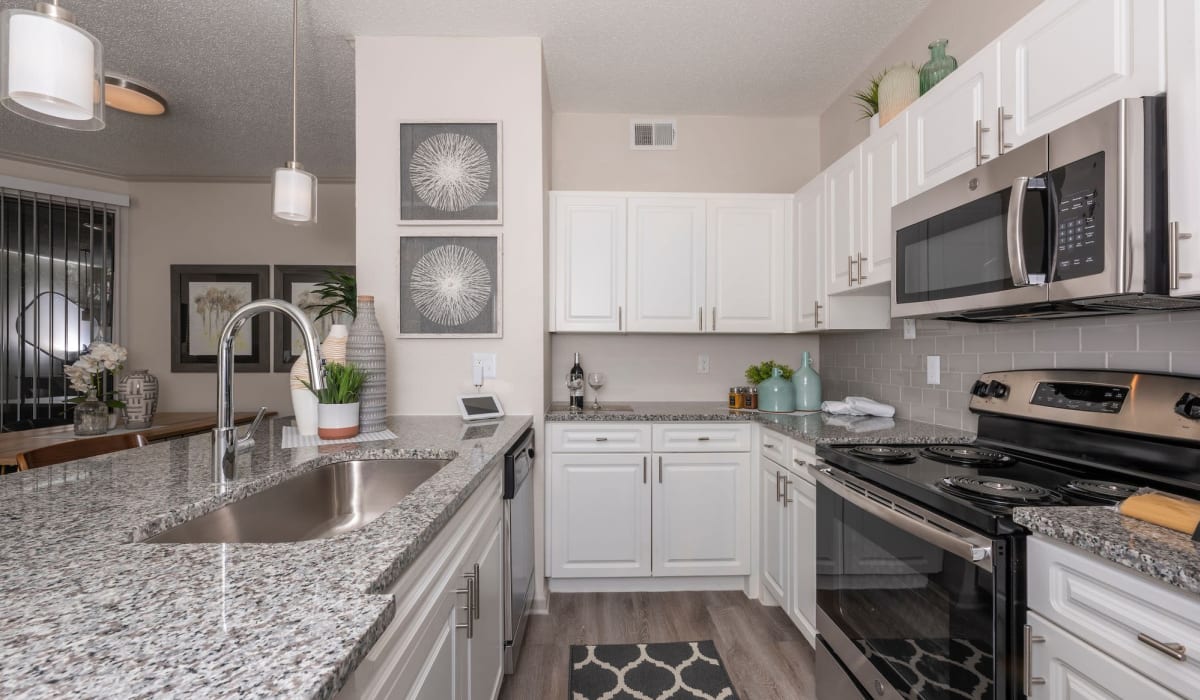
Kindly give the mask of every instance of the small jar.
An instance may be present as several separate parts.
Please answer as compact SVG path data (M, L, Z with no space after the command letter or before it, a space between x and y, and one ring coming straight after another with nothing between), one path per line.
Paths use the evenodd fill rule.
M735 387L732 391L730 408L736 410L745 409L746 394L743 387Z
M738 406L736 406L737 388L735 387L730 387L728 397L728 408L734 409Z
M746 408L757 410L758 406L758 389L755 385L748 389L746 396Z

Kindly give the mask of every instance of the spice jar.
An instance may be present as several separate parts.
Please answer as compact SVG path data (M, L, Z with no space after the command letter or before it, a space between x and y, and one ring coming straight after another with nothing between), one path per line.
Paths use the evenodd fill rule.
M728 406L730 409L734 409L738 408L737 403L737 398L738 394L737 387L730 387L728 397Z
M746 408L757 410L758 408L758 389L755 385L748 389L746 396Z
M737 410L746 408L746 395L744 387L731 387L730 392L730 397L729 408Z

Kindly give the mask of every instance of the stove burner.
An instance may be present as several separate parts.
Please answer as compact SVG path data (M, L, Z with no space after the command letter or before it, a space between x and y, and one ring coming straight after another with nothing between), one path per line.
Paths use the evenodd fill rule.
M912 451L883 445L868 445L855 447L848 450L849 453L862 458L874 461L893 463L906 463L915 461L915 457Z
M1063 487L1064 491L1079 495L1106 503L1115 504L1136 493L1137 487L1119 483L1089 480L1073 480Z
M923 454L939 461L974 466L1006 466L1016 462L1014 458L999 452L983 448L966 445L938 445L925 448Z
M972 501L1005 505L1023 505L1055 503L1062 499L1059 495L1048 489L1030 483L994 477L964 476L952 476L942 479L939 486L946 491Z

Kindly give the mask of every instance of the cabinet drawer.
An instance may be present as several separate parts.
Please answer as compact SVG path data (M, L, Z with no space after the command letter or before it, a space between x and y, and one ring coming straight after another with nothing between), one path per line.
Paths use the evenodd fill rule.
M711 423L677 423L655 424L653 428L653 452L749 452L751 448L751 426L747 424Z
M785 465L790 463L790 454L789 439L785 436L766 429L760 430L760 448L761 454L779 465Z
M809 483L815 485L815 478L807 467L817 467L817 459L815 448L805 443L793 439L789 441L790 451L790 460L784 464L792 472Z
M639 452L651 452L651 425L647 423L619 422L568 422L550 424L550 448L551 452L568 453Z
M1068 546L1035 535L1028 540L1028 590L1029 608L1110 656L1121 660L1174 692L1193 697L1200 685L1200 599ZM1187 651L1184 660L1178 660L1139 639L1139 634L1165 644L1181 644Z

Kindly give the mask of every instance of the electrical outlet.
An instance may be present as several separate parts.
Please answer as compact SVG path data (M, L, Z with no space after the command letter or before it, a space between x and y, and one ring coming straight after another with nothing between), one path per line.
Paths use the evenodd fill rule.
M705 354L698 355L697 370L697 374L708 374L710 370L709 356Z
M931 385L936 385L940 384L940 356L935 355L931 355L927 357L927 383Z
M916 319L903 319L903 339L907 340L911 340L915 339L917 335L916 328Z
M483 377L486 379L494 379L497 375L497 357L495 353L473 353L472 368L472 374L476 366L482 366L483 370Z

